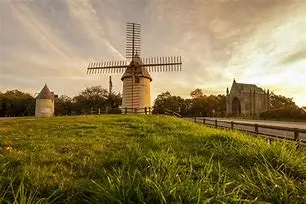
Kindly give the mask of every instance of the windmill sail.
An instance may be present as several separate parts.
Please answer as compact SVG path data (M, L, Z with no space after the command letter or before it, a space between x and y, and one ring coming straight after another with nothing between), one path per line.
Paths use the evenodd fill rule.
M182 63L181 57L177 56L167 57L158 57L142 58L140 57L141 49L141 35L140 37L141 28L140 24L134 23L127 23L126 28L126 58L130 60L130 62L124 61L109 61L90 63L87 68L87 74L112 74L123 73L121 79L123 82L123 96L122 107L126 112L135 113L139 110L151 107L150 84L152 80L149 72L173 72L182 71L181 67ZM111 80L109 86L112 87Z

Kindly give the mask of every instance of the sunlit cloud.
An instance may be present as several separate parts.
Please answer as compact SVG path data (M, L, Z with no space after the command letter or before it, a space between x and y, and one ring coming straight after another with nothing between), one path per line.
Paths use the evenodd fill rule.
M64 94L72 96L88 86L98 85L107 88L108 84L108 76L102 75L86 75L86 67L88 63L98 60L120 60L125 58L125 23L131 20L142 24L142 48L141 53L143 57L158 56L182 56L183 62L183 72L163 73L152 73L152 100L162 92L169 91L174 95L188 97L190 92L197 88L202 88L206 94L224 94L227 87L231 85L234 77L238 82L253 83L264 88L289 97L293 97L298 105L306 105L306 91L305 87L306 65L306 20L305 15L306 3L298 0L260 0L256 1L234 0L192 0L188 1L180 0L135 0L115 1L107 0L103 1L95 0L53 0L9 1L0 0L0 91L15 88L22 90L40 90L43 83L48 83L49 87L59 94ZM114 89L121 92L122 84L119 76L113 76Z

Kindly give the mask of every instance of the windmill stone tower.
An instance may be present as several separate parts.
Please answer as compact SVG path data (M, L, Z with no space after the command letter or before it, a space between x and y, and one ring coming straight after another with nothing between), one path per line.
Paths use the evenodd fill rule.
M137 67L135 71L134 76L133 75L131 68L127 68L124 73L121 79L123 82L123 94L122 107L137 107L137 110L141 110L147 107L151 107L151 103L150 84L152 80L152 79L149 73L146 69L146 68L142 66L143 64L139 56L137 54L134 60L135 66Z
M43 88L36 98L35 112L35 116L38 117L50 117L54 115L54 93L50 91L46 84L45 84Z
M149 72L151 72L181 71L181 66L182 64L181 57L162 57L140 58L140 24L132 23L127 23L126 50L126 58L131 60L129 64L126 60L120 61L110 61L102 62L90 63L87 68L87 74L114 73L123 73L121 79L123 82L123 91L122 108L125 113L144 113L144 110L147 110L151 108L151 103L150 84L152 80Z

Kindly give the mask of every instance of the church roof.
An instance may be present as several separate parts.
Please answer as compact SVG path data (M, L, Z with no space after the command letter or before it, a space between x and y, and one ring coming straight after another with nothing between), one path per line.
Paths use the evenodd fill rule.
M36 98L37 99L49 99L53 100L54 98L54 94L50 92L50 91L46 84L45 84L43 88Z
M134 76L143 77L150 79L151 82L152 80L152 79L149 73L145 67L146 66L139 66L143 64L143 63L141 59L137 53L134 58L131 62L129 66L126 70L121 78L122 81L125 77L126 78L132 77L132 67L137 67L137 69Z
M243 92L247 92L249 93L251 91L255 91L257 93L264 93L264 90L262 88L258 87L254 84L238 83L234 80L233 84L231 88L231 92L233 90L237 90Z

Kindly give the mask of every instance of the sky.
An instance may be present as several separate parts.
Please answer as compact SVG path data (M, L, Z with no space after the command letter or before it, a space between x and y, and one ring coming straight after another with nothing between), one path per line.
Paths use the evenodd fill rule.
M0 0L0 92L16 89L34 94L40 91L45 83L58 95L67 95L71 97L76 95L87 87L100 85L108 89L108 75L86 75L86 68L88 63L102 60L125 60L125 32L126 22L135 22L141 24L142 47L141 57L176 56L181 56L183 61L182 72L173 72L151 73L153 80L151 84L151 94L153 101L159 93L168 91L173 95L177 95L187 98L192 90L198 88L202 89L206 95L215 94L225 94L227 87L231 87L234 78L239 83L252 83L281 95L293 98L297 105L306 107L306 0L119 0ZM122 92L122 82L119 75L113 75L113 87L115 91Z

